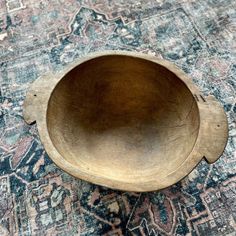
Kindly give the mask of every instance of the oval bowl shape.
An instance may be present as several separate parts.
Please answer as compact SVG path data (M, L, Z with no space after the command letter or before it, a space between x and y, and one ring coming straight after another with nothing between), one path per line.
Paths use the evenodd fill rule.
M223 151L227 138L227 121L223 110L216 102L212 96L206 98L201 94L184 73L168 62L146 55L127 52L104 52L90 55L86 58L79 60L58 74L52 74L35 82L27 96L25 104L25 119L31 122L36 119L41 139L49 155L56 164L70 174L97 184L117 189L132 191L150 191L160 189L175 183L188 174L201 159L205 156L209 162L215 161ZM212 109L216 111L216 117L208 117ZM217 144L217 150L212 150L208 156L209 148ZM37 115L32 115L34 109ZM213 124L215 129L209 128Z

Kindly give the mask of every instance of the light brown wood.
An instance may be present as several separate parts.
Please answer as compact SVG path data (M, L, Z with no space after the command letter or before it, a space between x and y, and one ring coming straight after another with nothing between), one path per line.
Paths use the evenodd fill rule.
M188 174L204 156L209 163L216 161L223 151L227 140L227 119L222 108L212 96L204 97L185 74L169 62L150 56L136 53L111 51L111 52L94 53L83 59L77 61L63 71L40 78L32 86L27 95L24 106L24 117L29 124L36 120L41 138L47 152L54 162L65 171L79 178L98 184L118 189L132 191L149 191L161 189L175 183Z

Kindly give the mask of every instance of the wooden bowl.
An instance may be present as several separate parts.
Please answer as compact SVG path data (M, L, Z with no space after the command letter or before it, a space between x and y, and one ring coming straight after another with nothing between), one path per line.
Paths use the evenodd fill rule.
M202 95L185 74L170 63L152 56L128 52L108 51L110 52L95 53L79 60L61 72L51 74L37 80L32 86L27 95L24 106L24 117L29 124L36 120L40 137L50 158L61 168L73 176L101 185L117 189L131 191L149 191L161 189L177 182L189 173L200 161L204 157L211 163L217 160L223 151L227 140L227 120L223 110L214 97Z

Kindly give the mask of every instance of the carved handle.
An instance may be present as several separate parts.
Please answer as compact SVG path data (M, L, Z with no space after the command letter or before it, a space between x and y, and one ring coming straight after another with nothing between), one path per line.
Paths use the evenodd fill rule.
M49 98L54 87L58 80L58 77L54 75L54 77L51 73L47 75L39 78L31 84L30 88L28 91L24 102L23 113L24 118L27 123L30 124L34 123L37 119L37 114L42 111L42 107L46 105Z
M209 163L213 163L220 157L223 152L227 142L228 136L228 124L226 115L223 108L215 98L215 97L211 95L205 98L200 94L201 104L201 112L204 114L201 114L201 123L202 131L201 135L202 139L202 146L201 150L202 154Z

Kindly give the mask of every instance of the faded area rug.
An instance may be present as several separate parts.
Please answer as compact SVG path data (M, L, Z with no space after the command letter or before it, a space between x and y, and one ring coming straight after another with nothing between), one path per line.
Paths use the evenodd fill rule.
M60 236L87 235L105 235L109 236L128 235L149 235L153 236L192 235L209 236L236 235L236 104L236 0L230 0L65 0L0 0L0 175L0 236L17 235L56 235ZM30 126L25 124L22 115L22 106L26 92L32 82L49 71L60 70L75 59L93 51L108 50L129 50L152 54L171 61L186 72L200 88L203 93L213 94L224 107L227 114L229 125L229 140L225 151L220 159L213 165L209 165L203 160L191 174L180 182L173 186L158 192L140 194L115 191L94 185L74 178L57 168L48 157L39 140L36 125Z

